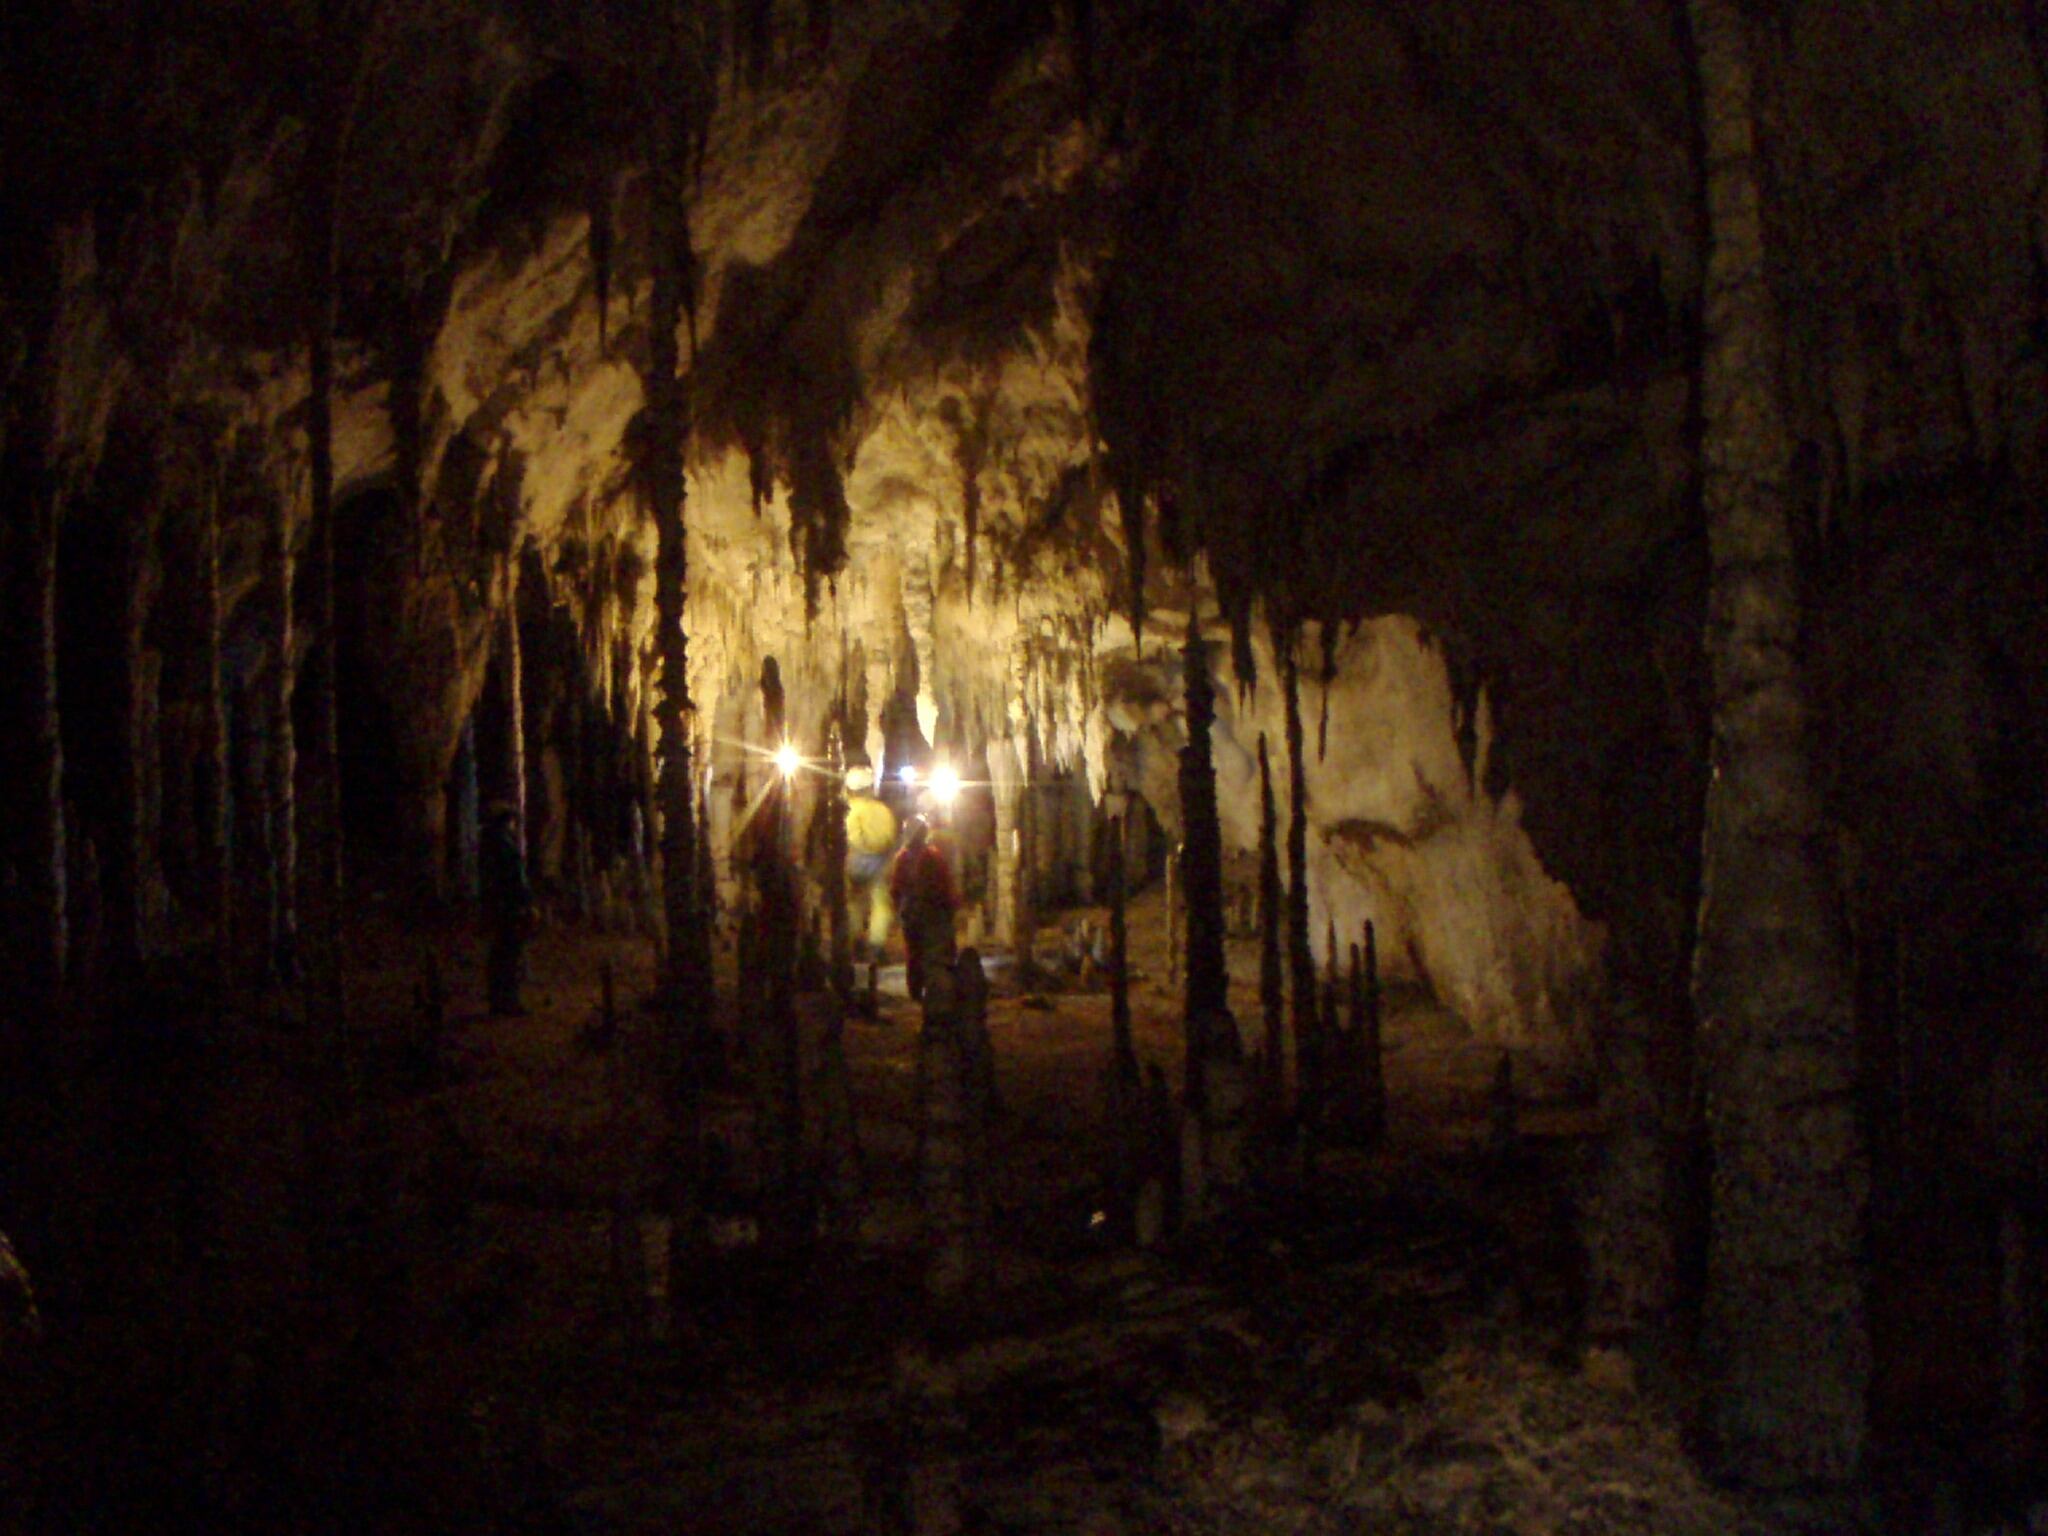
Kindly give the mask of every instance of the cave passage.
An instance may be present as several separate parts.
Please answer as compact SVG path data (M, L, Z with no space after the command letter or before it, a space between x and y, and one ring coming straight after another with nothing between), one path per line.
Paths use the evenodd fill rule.
M827 1533L1417 1531L1998 1533L2048 1529L2048 284L2048 32L2028 6L1747 7L1238 0L443 0L290 0L264 7L64 1L0 24L0 1169L0 1531Z

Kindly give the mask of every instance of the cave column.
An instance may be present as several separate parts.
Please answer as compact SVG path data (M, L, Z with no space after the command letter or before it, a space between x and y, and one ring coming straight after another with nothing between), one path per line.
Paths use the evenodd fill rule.
M1800 607L1788 491L1793 456L1782 396L1783 338L1769 282L1751 34L1739 0L1688 0L1704 140L1708 224L1700 414L1710 584L1706 644L1711 680L1712 726L1700 917L1693 982L1713 1165L1706 1316L1708 1357L1718 1365L1711 1417L1718 1451L1728 1472L1751 1484L1779 1486L1844 1480L1856 1474L1864 1446L1870 1366L1861 1244L1869 1174L1856 1115L1856 1039L1851 978L1825 821L1809 763L1811 722L1799 658Z
M65 978L69 951L67 838L63 784L64 768L58 688L58 537L64 499L55 470L44 464L31 491L24 527L24 564L31 576L33 609L28 626L26 777L32 802L27 821L27 871L34 936L31 956L32 978L42 991L55 991Z
M233 893L234 882L232 744L224 667L224 609L221 575L220 507L221 487L217 472L209 470L201 504L202 660L203 717L201 751L208 791L208 823L203 830L204 866L209 882L209 905L214 934L215 984L224 991L231 979L234 935Z
M267 883L269 968L278 979L288 983L296 979L298 914L297 897L298 856L295 781L297 752L292 707L295 677L293 586L294 562L291 502L289 495L273 494L266 561L272 624L270 666L266 699L268 838Z
M162 520L162 485L156 483L124 520L122 642L123 740L119 800L120 825L110 887L111 953L118 974L132 975L147 956L151 894L156 881L156 848L150 814L151 778L159 755L156 733L156 671L144 641L156 584L157 535Z

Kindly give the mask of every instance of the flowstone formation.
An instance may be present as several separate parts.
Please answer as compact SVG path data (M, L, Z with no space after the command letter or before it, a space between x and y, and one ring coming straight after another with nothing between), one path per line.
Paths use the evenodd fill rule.
M1386 978L1424 984L1486 1039L1549 1058L1554 1066L1583 1062L1590 998L1600 973L1601 930L1582 916L1568 889L1544 870L1522 827L1519 795L1490 789L1491 724L1484 690L1472 704L1474 720L1453 695L1443 653L1412 620L1387 617L1332 639L1325 663L1319 637L1310 636L1311 679L1304 687L1310 931L1319 968L1338 973L1367 921L1374 923ZM1271 641L1263 627L1254 634L1250 680L1225 667L1219 682L1215 752L1223 836L1243 868L1259 847L1258 742L1281 742L1284 708ZM1130 738L1139 783L1162 823L1178 824L1171 768L1180 737L1178 666L1155 647L1142 662L1125 649L1105 659L1105 734ZM1323 953L1329 930L1341 936L1338 955ZM1230 636L1219 632L1212 642L1219 657L1227 655Z

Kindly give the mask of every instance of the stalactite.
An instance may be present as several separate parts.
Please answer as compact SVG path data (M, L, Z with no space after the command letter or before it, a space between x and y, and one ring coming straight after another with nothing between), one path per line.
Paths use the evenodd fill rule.
M1323 761L1327 755L1329 719L1332 688L1337 675L1337 654L1341 638L1341 626L1334 621L1325 620L1319 627L1321 658L1318 760Z
M1126 581L1125 593L1126 609L1131 625L1135 650L1142 656L1146 614L1145 588L1147 577L1147 504L1141 489L1142 481L1139 474L1121 471L1127 469L1118 460L1112 460L1112 473L1125 549Z
M1226 967L1221 838L1211 742L1215 697L1197 613L1191 611L1183 654L1187 744L1181 749L1179 784L1185 843L1184 879L1188 927L1185 995L1187 1064L1186 1094L1198 1117L1205 1103L1210 1031L1228 1025L1228 979Z
M1321 976L1321 1022L1327 1080L1333 1084L1343 1085L1345 1061L1344 1018L1340 1003L1344 979L1344 970L1336 938L1334 918L1326 921L1325 961ZM1340 1117L1349 1105L1334 1101L1332 1107ZM1343 1099L1340 1085L1331 1095L1333 1101Z
M917 664L916 714L920 731L928 745L936 732L938 655L934 622L934 597L929 555L920 550L909 554L905 561L903 577L904 616Z
M1264 1030L1262 1048L1264 1081L1269 1105L1277 1113L1285 1098L1285 973L1282 955L1283 895L1279 861L1277 817L1266 734L1259 734L1259 762L1261 806L1258 901L1261 956L1259 990Z
M1250 697L1256 689L1256 661L1253 647L1252 606L1251 595L1247 592L1233 597L1226 607L1231 636L1231 654L1238 699L1242 702Z
M1782 398L1784 337L1773 303L1750 20L1737 0L1688 0L1703 133L1708 239L1699 415L1710 572L1706 645L1712 681L1713 726L1694 984L1713 1163L1707 1302L1709 1357L1717 1364L1712 1416L1720 1457L1738 1479L1774 1486L1854 1477L1864 1449L1870 1368L1862 1230L1869 1175L1857 1117L1853 987L1825 818L1808 757L1809 712L1801 667L1799 579L1791 516L1792 443Z
M1289 756L1290 814L1287 838L1289 877L1286 902L1286 931L1292 1019L1297 1065L1297 1093L1305 1126L1312 1132L1323 1092L1323 1044L1317 1018L1315 965L1310 945L1307 858L1307 796L1304 731L1299 700L1299 669L1295 651L1297 635L1290 625L1277 636L1285 710L1285 736Z

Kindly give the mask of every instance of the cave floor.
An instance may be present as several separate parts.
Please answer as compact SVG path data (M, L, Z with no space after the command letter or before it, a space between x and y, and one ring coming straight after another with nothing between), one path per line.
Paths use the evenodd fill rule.
M1003 1111L994 1128L995 1243L987 1277L966 1302L936 1313L922 1297L912 1163L916 1011L900 999L846 1029L867 1188L861 1233L794 1260L768 1257L738 1223L692 1290L691 1324L666 1337L613 1279L613 1195L622 1110L594 1027L607 966L628 1022L653 978L646 942L557 923L535 940L526 1018L483 1016L479 937L462 924L419 927L371 908L351 930L356 1110L340 1121L311 1112L328 1080L304 1065L312 1032L269 1006L215 1022L206 1052L164 1050L147 1077L52 1106L48 1142L90 1192L57 1218L79 1279L52 1276L49 1304L82 1324L38 1363L22 1445L35 1448L18 1510L47 1530L751 1532L928 1531L1715 1531L1784 1529L1704 1486L1628 1360L1579 1340L1574 1201L1595 1124L1570 1098L1528 1104L1512 1151L1482 1144L1494 1052L1421 994L1390 992L1386 1028L1391 1132L1380 1151L1330 1153L1313 1183L1274 1195L1242 1223L1139 1252L1110 1246L1097 1223L1109 999L1102 992L997 993L989 1015ZM1134 1009L1140 1053L1172 1068L1179 1048L1157 896L1133 911ZM413 1048L414 997L425 952L438 955L449 989L447 1045L431 1065ZM750 1113L738 1088L711 1096L709 1123L743 1147ZM1252 944L1237 942L1232 973L1256 975ZM1243 988L1238 1017L1255 1029L1257 1001Z

